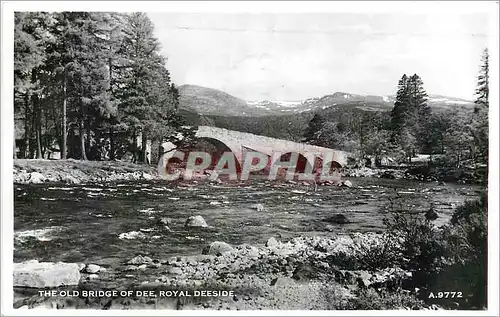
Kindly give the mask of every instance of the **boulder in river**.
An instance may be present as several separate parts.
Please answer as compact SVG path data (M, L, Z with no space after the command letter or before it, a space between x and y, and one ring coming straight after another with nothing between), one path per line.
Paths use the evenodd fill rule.
M143 264L138 266L136 265L127 265L124 269L124 271L133 271L144 270L148 267L147 266L146 264Z
M362 289L366 288L372 284L371 277L372 279L372 274L366 271L357 271L353 273L356 279L357 286Z
M82 182L79 179L70 174L66 174L68 175L62 175L61 177L61 181L66 183L67 184L79 184Z
M146 256L139 255L135 257L134 258L127 262L127 264L135 265L139 265L146 264L154 262L153 261L150 257Z
M389 179L396 179L396 177L395 172L390 170L387 170L385 171L380 174L380 178Z
M352 182L348 180L345 180L341 182L341 186L345 187L352 188L353 186Z
M37 260L28 261L19 263L14 263L13 286L24 287L38 288L53 287L57 287L65 285L78 285L81 276L79 270L78 264L74 263L67 263L59 262L55 263L51 262L38 262Z
M226 252L228 252L234 250L232 246L224 242L216 241L214 242L213 242L208 246L203 249L202 254L205 255L220 255Z
M266 243L266 247L274 247L278 245L279 245L279 241L273 237L271 237L271 239L270 237Z
M330 225L326 225L325 228L326 231L331 232L335 232L336 230L336 228L334 226Z
M342 214L336 214L323 220L330 223L339 224L345 224L350 223L349 219L344 215Z
M80 262L81 263L77 263L78 267L78 268L80 272L86 268L86 265L85 264Z
M197 216L191 216L187 219L185 223L185 227L208 227L208 226L203 217L199 215Z
M430 209L425 212L425 218L430 221L432 221L438 219L439 217L438 213L437 213L433 207L430 208Z
M160 225L164 225L167 226L171 225L172 222L170 218L164 217L163 217L158 220L158 221Z
M93 274L98 273L101 269L102 268L98 265L94 264L89 264L85 267L84 272L86 273Z
M131 232L121 233L118 238L123 240L126 239L128 240L133 239L142 239L146 237L145 234L139 231L132 231Z
M259 212L264 211L264 207L263 205L259 203L259 204L254 205L253 208L257 210Z
M31 174L30 172L30 177L28 183L36 184L44 182L46 179L44 175L38 172L32 172Z

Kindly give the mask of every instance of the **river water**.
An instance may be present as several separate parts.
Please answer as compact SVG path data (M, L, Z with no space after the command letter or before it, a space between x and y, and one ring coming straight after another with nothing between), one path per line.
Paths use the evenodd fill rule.
M274 182L263 180L252 180L244 182L227 182L221 184L184 182L172 183L157 181L126 183L82 185L15 185L14 250L14 262L28 260L96 263L110 268L117 267L139 254L161 259L173 256L200 254L202 249L212 241L223 241L232 244L248 243L254 245L263 245L271 236L285 241L300 235L331 236L339 232L368 231L378 231L385 230L382 221L390 208L390 198L414 213L427 210L433 201L440 217L435 221L438 226L448 221L455 207L464 201L478 196L481 187L467 185L420 183L415 181L360 178L352 178L353 187L319 186L315 192L314 187L298 183ZM210 227L201 229L185 228L184 223L190 215L201 215ZM323 219L338 213L345 215L352 222L347 224L329 224ZM165 216L171 220L170 232L157 222ZM265 210L257 211L255 204L262 204Z

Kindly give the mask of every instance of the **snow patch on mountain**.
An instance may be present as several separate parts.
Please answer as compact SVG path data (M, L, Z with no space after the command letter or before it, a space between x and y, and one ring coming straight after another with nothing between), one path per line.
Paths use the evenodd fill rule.
M271 105L275 107L281 107L292 108L300 106L303 102L302 101L298 101L278 100L274 100L270 101L266 100L256 100L254 101L247 101L247 105L256 107L261 108L264 106L267 106Z
M294 107L298 106L302 104L302 101L291 101L279 100L275 100L271 102L274 103L275 103L283 107Z
M448 100L444 102L447 104L462 104L467 105L472 103L468 101L462 101L454 100L456 101L452 100Z
M443 102L447 103L451 101L450 100L446 98L429 98L429 100L427 101L432 102Z

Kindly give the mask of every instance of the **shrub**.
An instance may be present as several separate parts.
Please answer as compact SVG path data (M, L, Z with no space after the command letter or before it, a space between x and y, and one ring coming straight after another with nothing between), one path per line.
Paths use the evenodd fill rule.
M417 273L417 275L427 275L438 270L442 265L441 260L444 253L444 248L440 241L442 241L442 231L433 226L432 222L424 218L422 214L403 212L392 212L390 216L383 220L387 228L387 232L393 242L397 242L401 256L400 263L403 268Z
M384 234L379 237L373 237L370 239L361 240L356 240L355 239L350 251L351 259L355 264L353 265L355 269L368 270L376 270L395 267L401 265L402 254L399 245L400 241L395 240L395 237L389 234Z
M399 242L398 246L401 254L400 267L412 272L414 285L422 288L421 296L425 301L433 302L427 298L428 292L450 291L463 292L464 299L455 299L439 300L439 304L448 307L466 309L474 308L479 309L486 307L487 271L487 196L485 192L479 200L469 201L456 208L449 224L441 228L436 228L430 220L424 218L422 214L410 213L402 209L394 212L394 208L384 222L387 227L387 234L392 237L392 241Z
M487 291L487 194L486 192L481 195L480 199L473 201L467 201L456 209L452 216L451 223L445 230L446 255L450 263L443 275L435 282L441 284L448 284L453 283L456 288L464 293L465 297L465 301L460 304L467 308L481 308L486 307ZM455 273L455 280L451 279L452 272Z
M414 295L403 292L392 292L384 291L378 292L375 290L370 288L365 290L360 291L358 295L355 299L351 300L349 309L356 310L383 310L406 309L410 309L415 310L424 308L424 303Z

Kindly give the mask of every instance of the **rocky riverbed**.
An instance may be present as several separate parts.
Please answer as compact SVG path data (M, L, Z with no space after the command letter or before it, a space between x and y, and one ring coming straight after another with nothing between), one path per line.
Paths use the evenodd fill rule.
M385 246L397 247L398 241L389 241L381 234L367 233L363 234L337 235L330 238L310 237L298 237L285 242L270 237L265 246L258 247L247 244L232 246L224 242L214 241L201 251L199 255L174 257L161 259L140 255L126 261L116 270L126 272L132 279L150 270L157 272L155 278L139 280L126 288L142 295L126 297L118 296L85 297L90 290L111 290L106 281L120 273L94 265L78 265L81 272L81 278L73 288L64 288L80 294L74 297L52 296L41 296L32 290L16 288L16 301L14 306L18 308L67 308L118 309L215 309L219 310L266 309L328 309L367 309L371 297L378 300L373 309L439 309L434 305L427 305L417 298L418 289L412 288L412 274L397 267L389 267L373 270L366 267L366 259L373 252ZM216 292L227 296L195 296L197 292ZM114 290L121 290L125 288L119 287Z

